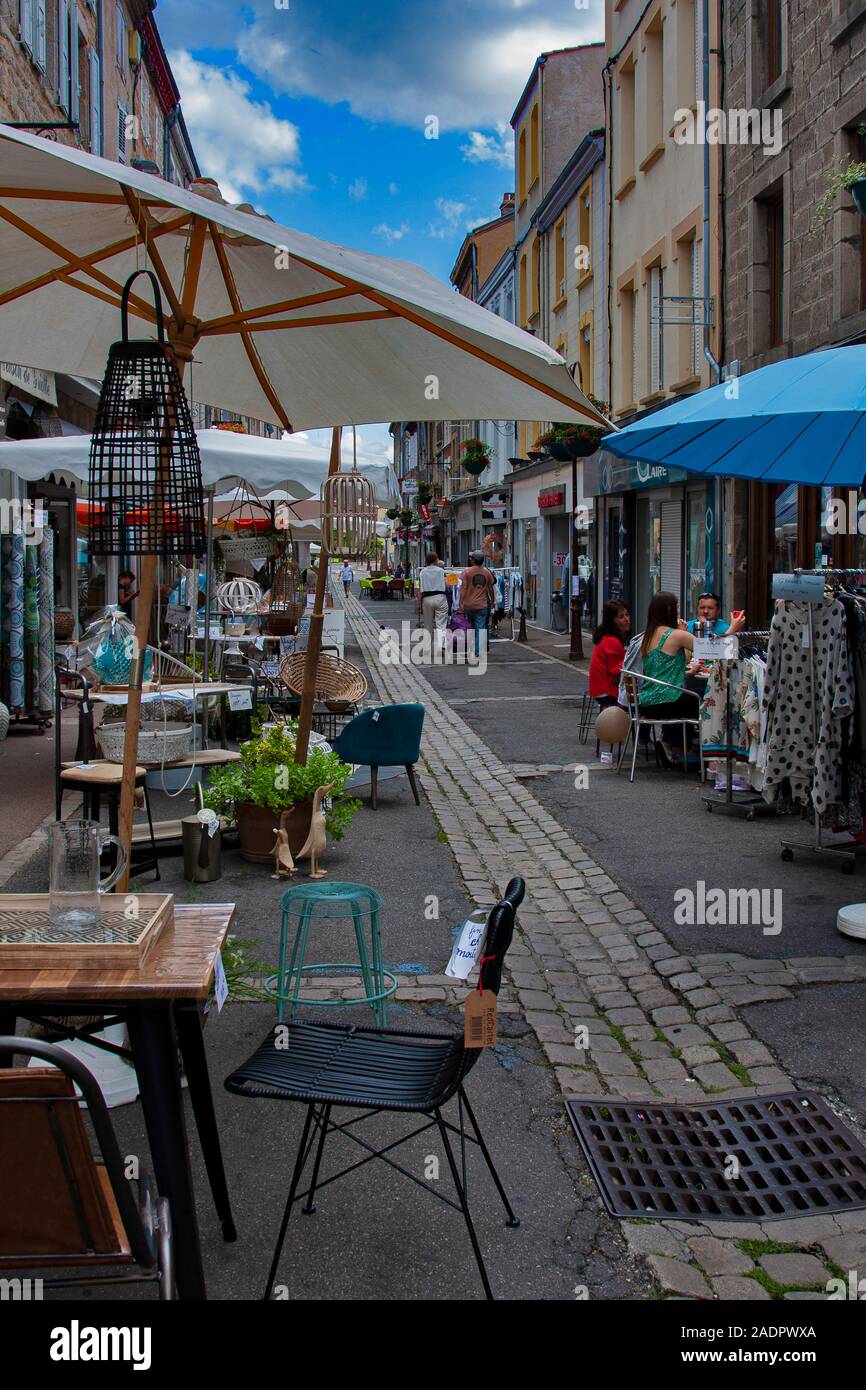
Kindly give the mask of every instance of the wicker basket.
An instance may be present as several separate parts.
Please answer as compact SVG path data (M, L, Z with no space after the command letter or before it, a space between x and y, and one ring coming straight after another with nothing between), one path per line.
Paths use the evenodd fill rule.
M54 625L55 638L59 641L67 641L71 639L73 635L75 627L75 620L73 612L68 610L55 610Z
M327 653L320 653L318 663L315 696L320 701L338 701L356 705L367 693L367 682L361 671L346 660ZM302 652L285 657L279 664L280 677L291 692L298 695L302 694L306 654Z
M248 535L227 534L218 536L219 545L225 563L271 557L276 551L277 538L275 534L265 533Z
M193 730L190 724L156 721L145 721L140 725L136 758L139 764L156 764L176 762L188 756L192 750ZM94 732L103 758L109 762L123 763L126 724L120 722L100 724Z

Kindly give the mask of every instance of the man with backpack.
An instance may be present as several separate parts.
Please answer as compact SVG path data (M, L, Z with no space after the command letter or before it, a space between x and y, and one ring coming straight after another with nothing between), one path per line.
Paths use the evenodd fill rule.
M464 614L474 631L475 656L480 655L481 631L487 632L489 617L494 606L495 588L495 579L490 570L485 567L483 551L473 551L469 557L469 565L462 573L458 598L458 611Z

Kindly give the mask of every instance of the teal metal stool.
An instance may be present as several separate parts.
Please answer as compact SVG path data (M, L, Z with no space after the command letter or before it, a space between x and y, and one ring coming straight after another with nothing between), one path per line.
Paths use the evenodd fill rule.
M299 1004L335 1008L364 1003L371 1007L377 1026L386 1027L386 1000L396 992L397 976L383 968L379 916L382 898L367 885L343 882L317 883L306 882L289 888L283 895L278 971L265 981L265 989L277 1002L277 1018L282 1023L286 1005L291 1019ZM314 921L350 918L353 922L358 953L358 963L327 963L307 965L305 959L311 925ZM303 999L300 994L303 976L356 972L364 982L364 996L338 1000ZM287 965L286 959L290 932L292 936L291 954ZM366 927L369 921L370 950L367 945Z

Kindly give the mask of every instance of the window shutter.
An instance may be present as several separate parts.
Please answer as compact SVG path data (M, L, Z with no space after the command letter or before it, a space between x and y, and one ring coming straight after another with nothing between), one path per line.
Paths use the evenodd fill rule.
M34 55L39 68L44 72L46 68L47 55L46 32L46 0L35 0L34 31L34 40L35 46Z
M69 0L58 0L58 98L59 104L68 115L70 104L69 19Z
M89 116L91 153L101 155L103 151L102 128L101 73L98 53L93 49L88 50L90 110Z
M696 375L700 373L701 359L702 327L704 321L705 307L701 302L702 262L702 242L695 237L691 243L691 293L694 297L693 310L692 346L692 373Z
M80 87L78 31L77 14L73 12L70 23L70 104L69 111L71 120L76 123L80 117Z
M703 98L703 11L702 0L694 0L695 64L695 98L696 102Z
M21 38L30 51L34 52L34 0L20 0L19 23Z
M650 392L659 391L661 384L661 356L660 352L661 338L661 325L658 321L661 315L661 272L659 267L652 267L650 271L650 335Z
M117 104L117 144L118 150L117 157L119 162L126 162L126 124L128 113L127 108L119 102Z
M670 500L661 502L661 587L663 591L670 592L680 597L682 580L682 507L679 501Z
M637 325L637 288L631 292L631 349L632 353L631 368L631 402L636 403L638 399L638 365L637 342L638 338Z

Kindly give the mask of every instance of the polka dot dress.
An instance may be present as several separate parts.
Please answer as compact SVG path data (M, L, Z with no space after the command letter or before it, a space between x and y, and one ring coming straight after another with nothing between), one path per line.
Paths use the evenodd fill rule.
M807 605L781 602L774 613L768 650L764 705L768 713L767 760L764 793L766 800L813 806L821 815L842 804L842 721L854 712L855 691L849 656L845 615L842 605L836 600L812 608L812 638L814 645L816 699L813 700Z

